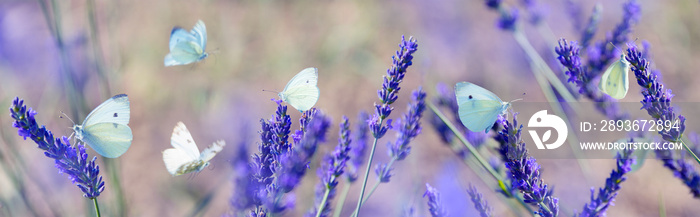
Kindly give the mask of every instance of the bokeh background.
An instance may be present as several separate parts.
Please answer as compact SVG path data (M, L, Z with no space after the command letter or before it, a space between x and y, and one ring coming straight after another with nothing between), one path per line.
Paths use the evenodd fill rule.
M318 67L321 98L315 106L334 119L328 141L322 145L300 187L295 190L297 208L284 214L299 217L313 205L313 187L318 181L315 172L321 155L330 152L336 145L339 119L346 114L355 125L358 111L372 111L378 88L403 35L416 37L419 45L413 64L409 69L393 117L398 118L405 108L411 90L422 86L433 101L436 83L441 82L451 86L460 81L478 83L507 100L518 98L527 93L524 101L546 101L530 70L527 56L509 33L496 28L497 13L486 9L483 1L436 0L378 1L215 1L193 0L56 1L2 0L0 4L0 105L6 109L16 95L40 113L37 120L58 135L70 135L72 123L59 117L62 111L76 121L82 121L88 112L112 95L125 92L130 97L134 140L130 150L113 163L123 192L123 200L117 199L115 181L106 179L106 189L99 198L103 214L134 216L219 216L231 211L229 204L233 185L231 160L241 144L256 152L260 119L274 114L276 94L260 90L280 91L292 76L305 67ZM382 185L362 209L365 216L398 216L411 206L419 216L429 215L423 196L426 181L442 192L441 197L451 216L468 216L476 214L465 187L474 183L495 209L495 216L529 216L511 211L502 201L501 196L482 182L439 138L428 122L429 109L423 120L423 133L413 142L411 156L396 165L395 174L390 183ZM0 116L2 167L0 175L0 215L79 216L89 215L92 205L65 175L59 173L33 142L20 139L6 114ZM664 1L643 0L641 20L629 37L651 43L655 69L661 70L666 87L672 89L677 102L699 102L700 47L695 40L700 39L700 4L696 0ZM647 160L640 170L630 174L608 215L613 216L659 216L662 209L669 216L696 216L700 208L686 187L656 160ZM540 159L544 181L554 186L563 214L571 214L589 200L591 187L601 187L615 165L613 159L589 159L585 161L592 170L586 178L573 159ZM535 27L526 21L528 15L519 0L505 2L521 9L521 26L534 46L546 57L558 38L579 39L569 8L572 3L581 7L581 20L586 21L596 1L537 1L544 15L546 26ZM201 149L218 139L225 139L229 145L212 160L212 165L194 177L172 177L164 168L161 152L168 148L172 129L177 121L185 122ZM164 68L163 59L168 52L169 33L174 26L190 29L199 18L207 24L209 57L200 63ZM623 1L600 1L603 9L600 25L594 39L600 39L621 20ZM356 183L344 207L343 216L349 216L360 190ZM385 142L378 146L375 162L387 162ZM639 87L633 83L626 102L640 101ZM74 102L66 96L69 91L76 91L81 98ZM52 33L56 28L62 33L60 47ZM41 4L57 4L56 10L43 11ZM289 110L296 130L299 112ZM103 175L110 169L99 159ZM14 184L13 180L21 180L21 188ZM691 123L700 117L687 117ZM371 173L370 184L376 181Z

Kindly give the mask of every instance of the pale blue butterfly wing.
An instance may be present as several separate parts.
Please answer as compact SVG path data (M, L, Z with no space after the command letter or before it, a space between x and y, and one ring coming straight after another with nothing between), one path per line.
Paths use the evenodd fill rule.
M82 125L77 125L73 127L76 133L76 138L86 143L100 155L110 158L115 158L120 156L126 152L132 143L133 137L131 129L127 125L130 119L130 105L127 94L120 94L111 98L104 102L96 108L87 116Z
M101 104L88 114L82 125L87 126L99 123L115 123L125 125L129 123L130 119L130 103L127 94L120 94L112 97Z
M82 141L86 143L99 154L108 158L117 158L126 152L129 148L132 142L133 138L131 129L126 125L111 123L97 123L99 124L89 125L84 127L82 133Z
M598 87L602 92L607 94L613 98L617 99L621 99L625 97L628 91L629 87L629 83L628 72L630 67L623 54L620 59L609 66L601 77L600 82Z
M493 93L477 85L467 82L460 82L455 85L455 92L459 108L458 113L463 125L473 132L487 132L494 124L497 119L499 114L504 114L510 103L506 103Z
M298 110L303 112L312 108L318 100L321 92L317 86L318 78L318 70L315 68L306 68L293 77L288 83L283 91L279 93L280 98L291 105Z
M206 49L207 37L206 27L203 21L199 20L198 21L193 28L191 32L191 36L192 34L196 40L197 44L201 47L202 51Z
M208 55L205 51L207 40L206 28L203 22L200 19L190 32L178 27L173 28L171 35L169 44L170 52L164 59L164 66L183 65L199 61L207 57Z

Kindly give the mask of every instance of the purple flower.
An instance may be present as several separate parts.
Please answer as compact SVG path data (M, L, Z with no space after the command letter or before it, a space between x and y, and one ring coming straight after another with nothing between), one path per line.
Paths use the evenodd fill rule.
M685 130L685 122L686 118L682 115L677 115L677 117L671 102L673 95L670 89L665 89L663 84L659 80L657 75L650 71L649 66L649 62L641 52L632 43L627 50L628 54L627 59L630 63L630 67L637 79L637 83L642 87L642 93L643 97L641 109L645 109L650 116L658 121L672 123L672 127L662 129L659 133L665 141L677 143L681 142L681 138ZM696 198L700 198L700 176L693 166L685 161L682 157L674 159L672 152L669 150L656 150L657 157L663 161L665 166L670 170L690 188L691 192Z
M479 212L481 217L491 217L493 213L491 213L493 209L488 205L488 203L478 191L475 186L474 186L470 184L469 188L467 189L469 196L470 194L471 199L474 204L475 209Z
M581 41L581 44L583 48L587 48L594 36L597 31L602 12L602 7L600 4L596 4L593 9L593 11L587 25L584 29L580 30L582 31Z
M519 12L515 7L509 10L503 5L501 0L487 0L485 1L487 8L493 10L498 11L500 15L496 25L502 30L515 31L517 21L519 16Z
M394 162L403 160L410 154L411 148L409 145L412 140L420 133L422 128L420 121L422 114L425 109L425 103L424 103L426 94L420 88L412 92L412 101L408 106L408 112L405 114L403 119L399 121L400 128L397 131L397 138L394 143L388 143L387 145L389 150L388 155L392 158L391 163L378 166L375 171L378 177L381 182L388 182L392 174L389 172L393 169L391 167Z
M440 193L434 188L427 183L426 184L426 191L423 196L425 198L427 195L428 199L428 204L430 212L432 217L443 217L447 216L446 212L443 207L440 200Z
M626 174L631 171L631 166L636 162L631 156L634 151L633 149L626 149L617 153L616 158L617 168L611 172L610 177L606 179L605 187L599 189L597 198L595 196L595 192L594 188L591 188L591 201L584 206L582 212L577 216L605 216L608 207L612 205L616 196L621 188L621 183L627 179ZM631 139L630 142L634 142Z
M650 72L649 68L649 63L642 53L638 51L636 46L632 45L627 49L628 55L626 58L630 63L630 67L637 79L637 83L642 87L643 100L641 101L643 109L647 110L648 114L653 118L660 121L673 123L674 127L665 128L659 132L663 139L670 142L680 142L681 137L685 129L685 117L681 115L676 116L673 108L671 104L671 100L673 96L670 89L665 89L663 84L658 81L657 76Z
M542 216L558 216L558 199L553 197L551 192L543 181L540 176L540 167L534 158L529 155L521 136L523 125L518 126L517 117L517 113L513 115L513 122L505 121L503 130L499 134L499 140L503 142L501 149L504 150L506 167L509 171L512 188L518 189L523 195L524 202L538 206L539 210L536 213Z
M298 185L308 168L309 161L315 152L319 143L325 141L325 134L330 124L330 120L320 113L313 109L303 113L300 122L300 129L292 135L293 144L288 141L291 127L291 119L287 113L287 107L277 100L277 109L275 115L269 120L261 120L261 129L260 134L261 142L258 147L259 153L253 154L253 160L250 164L251 172L249 176L250 183L243 183L250 188L246 194L248 202L255 206L250 212L250 216L264 216L268 213L279 213L293 206L293 196L289 195L286 203L281 204L283 195L291 191ZM252 206L244 203L245 207Z
M393 61L391 68L387 70L387 75L384 76L383 80L382 89L378 90L378 94L381 104L375 104L375 110L376 112L369 121L370 129L375 138L382 138L388 128L387 126L382 126L382 121L388 117L393 109L391 106L398 98L398 94L400 90L399 84L401 83L405 75L407 68L412 65L413 54L417 49L417 41L411 37L406 42L405 37L402 36L402 41L399 45L400 49L396 53L396 55L392 57ZM386 125L392 125L388 121Z
M316 186L315 195L314 206L306 216L315 216L319 211L321 212L320 216L329 216L331 209L329 201L331 201L335 194L336 188L338 184L337 178L343 174L347 163L350 158L349 154L351 149L350 126L348 118L344 116L340 125L339 140L335 150L332 154L326 155L324 158L324 164L318 169L318 175L322 181ZM328 195L326 196L326 191Z
M39 126L35 118L37 112L30 108L28 110L23 100L16 97L13 101L10 111L10 115L14 120L12 126L19 129L17 133L25 139L30 138L43 150L46 156L55 160L55 165L59 172L69 175L72 182L84 193L84 197L91 199L98 197L105 187L102 178L99 174L99 167L96 163L96 156L89 160L84 145L78 143L75 148L72 147L67 137L55 138L52 132L46 129L45 126Z
M349 183L351 183L357 180L357 173L359 168L363 164L367 148L367 144L369 129L367 124L361 124L363 123L367 123L369 116L366 112L361 112L358 116L358 123L355 130L354 139L352 139L351 148L349 165L347 166L347 170L345 174Z
M590 68L591 77L595 77L602 73L612 60L619 57L619 53L615 47L609 46L610 43L618 47L627 42L627 35L631 33L634 25L638 22L641 15L641 6L634 0L630 0L623 5L624 12L622 21L616 26L612 33L608 32L605 41L599 41L595 43L595 50L599 51L599 55L596 59L589 55L588 64Z
M413 102L408 106L408 113L405 114L402 120L398 121L398 125L403 126L397 130L397 138L394 144L388 147L390 151L389 155L399 161L404 159L409 154L411 149L409 143L420 133L422 128L420 121L422 114L425 109L425 103L424 103L426 94L420 88L412 93L412 98Z

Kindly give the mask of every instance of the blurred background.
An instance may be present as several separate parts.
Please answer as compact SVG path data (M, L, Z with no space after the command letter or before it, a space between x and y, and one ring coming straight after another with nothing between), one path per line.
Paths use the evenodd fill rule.
M334 120L327 142L321 145L301 185L295 190L296 206L285 216L302 216L313 204L313 188L319 180L315 174L322 155L331 152L337 143L338 122L344 114L356 125L359 111L372 111L376 95L402 35L416 37L419 46L405 79L392 118L398 118L405 110L411 91L421 86L428 92L428 100L434 100L436 83L443 82L449 87L462 80L477 83L507 100L525 97L525 101L541 102L546 100L531 71L526 54L510 33L496 27L497 13L487 9L483 1L436 0L378 1L219 1L191 0L55 1L1 0L0 8L0 107L9 108L12 98L19 97L38 112L37 120L58 135L70 135L72 122L59 118L62 111L79 123L90 111L109 97L121 93L127 93L131 102L131 123L134 139L128 152L105 166L104 158L98 159L107 187L99 198L101 210L107 216L218 216L232 211L229 202L233 188L233 169L231 162L241 144L257 152L259 120L274 115L276 95L261 89L280 91L295 74L307 67L318 67L321 98L315 106ZM407 160L397 163L390 183L381 185L362 208L365 216L400 216L411 206L419 217L429 215L423 194L426 182L438 189L448 212L453 216L470 216L476 214L465 187L473 183L494 208L495 216L529 216L511 211L496 192L483 182L439 138L428 121L432 113L428 109L424 114L422 134L410 145L414 148ZM58 174L52 161L44 156L32 141L23 141L11 124L11 117L0 114L2 169L0 176L0 215L87 216L94 207L64 174ZM693 40L700 38L700 4L694 0L664 2L643 0L641 18L629 38L650 42L654 68L661 70L666 87L673 90L675 102L699 102L700 98L697 71L700 66L700 45ZM669 216L696 216L700 209L687 187L657 160L649 159L640 170L630 174L609 212L609 216L659 216L662 209ZM520 25L534 47L554 66L558 66L550 53L557 39L579 40L580 34L570 10L572 4L580 9L579 22L586 22L595 4L600 3L603 9L596 39L602 39L622 18L622 1L579 1L552 0L536 2L546 25L537 27L527 22L528 15L520 1L504 1L520 10ZM584 161L591 170L585 177L573 159L540 159L544 181L554 187L564 214L572 214L590 200L590 187L600 188L615 165L614 159L588 159ZM179 120L187 125L201 150L218 139L226 139L228 146L212 160L211 166L192 178L185 176L172 177L165 169L161 152L169 147L172 129ZM190 30L199 18L206 23L208 35L207 51L212 55L200 62L186 66L163 67L163 58L167 54L170 31L175 25ZM341 216L348 216L354 208L361 186L354 184ZM390 132L378 145L374 162L388 162L385 143L395 138ZM637 102L642 99L635 81L624 101ZM290 109L294 130L298 128L299 113ZM120 188L106 175L110 172L118 174ZM67 93L73 91L80 99L70 99ZM687 117L690 124L699 117ZM488 141L487 146L496 146L495 141ZM371 173L370 185L376 180ZM118 187L124 193L116 196Z

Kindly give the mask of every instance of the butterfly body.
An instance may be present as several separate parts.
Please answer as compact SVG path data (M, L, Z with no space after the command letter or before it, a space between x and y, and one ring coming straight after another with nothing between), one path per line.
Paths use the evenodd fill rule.
M628 72L630 68L630 64L625 58L624 53L620 59L609 66L601 77L599 85L599 89L604 93L616 99L621 99L625 97L628 91L629 87L629 83Z
M506 114L507 110L510 106L510 102L504 102L497 96L493 93L477 85L467 82L460 82L455 85L455 92L459 109L458 114L464 126L474 132L487 132L491 129L498 117L498 115L502 115Z
M166 168L171 175L176 176L192 172L199 172L208 166L210 161L216 154L222 150L225 145L225 142L221 140L216 142L200 153L190 133L182 122L178 122L173 130L173 133L171 137L171 145L175 148L166 149L163 153L163 158Z
M317 86L318 78L318 70L315 68L306 68L293 77L287 84L282 92L278 93L278 96L285 102L291 105L298 110L302 112L306 111L312 108L319 99L320 91Z
M73 128L76 138L86 143L99 154L105 157L112 158L118 157L125 153L131 145L133 138L132 131L128 125L130 118L130 105L127 94L119 94L105 101L91 112L86 118L81 125L74 125Z
M205 52L207 40L206 26L200 19L190 32L178 27L172 28L169 45L170 53L165 56L164 63L165 66L183 65L200 61L206 58L209 54Z

